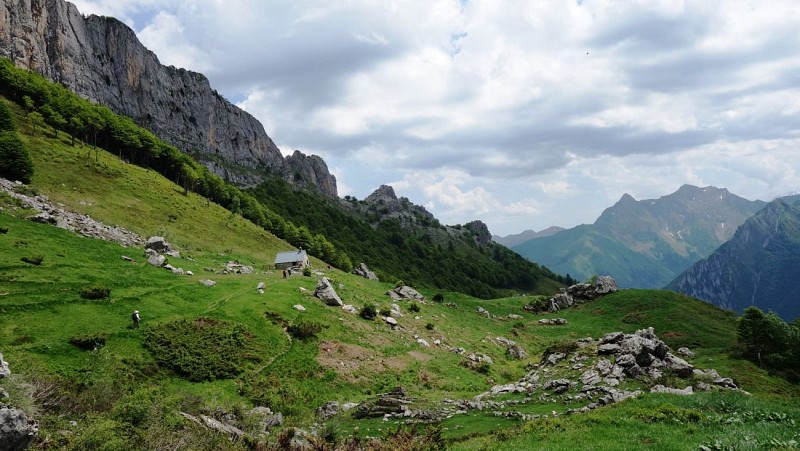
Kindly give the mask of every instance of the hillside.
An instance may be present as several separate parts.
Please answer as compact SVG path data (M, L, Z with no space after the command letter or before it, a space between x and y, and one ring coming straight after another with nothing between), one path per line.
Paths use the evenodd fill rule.
M755 306L765 311L773 311L789 322L800 316L800 287L797 282L800 275L800 196L794 195L774 200L748 220L739 228L733 237L707 258L696 263L669 284L668 288L740 313L749 306Z
M6 195L0 195L0 310L0 344L12 374L0 382L9 395L6 403L21 408L40 423L34 449L249 449L260 445L282 450L310 441L330 447L356 443L368 450L369 437L383 437L385 449L411 449L410 441L466 449L572 449L576 446L597 449L633 449L644 443L663 448L721 444L728 445L786 443L796 438L794 425L800 418L797 388L727 354L735 338L735 316L712 306L668 292L627 290L557 314L568 322L565 326L541 326L537 320L556 316L532 314L522 307L533 299L529 295L482 301L459 293L424 290L425 302L400 301L395 330L379 316L373 321L324 304L311 295L321 274L333 278L340 297L358 309L373 303L378 311L391 312L390 283L372 281L314 263L318 275L308 277L297 273L287 279L267 268L275 252L288 246L241 217L183 189L150 170L131 165L106 152L72 146L64 133L58 139L21 127L21 137L31 150L36 170L30 186L19 186L16 191L47 196L50 202L143 235L163 234L182 254L168 261L195 275L179 275L145 263L142 249L86 238L52 226L19 219L30 215ZM651 326L672 350L689 345L696 355L688 360L698 368L713 368L755 396L714 390L689 397L647 393L585 413L563 415L568 409L581 407L579 385L555 396L538 384L535 396L505 393L499 388L547 370L572 379L571 362L539 367L541 356L569 347L578 338L622 331L629 334ZM416 416L358 419L343 406L353 403L369 407L379 395L401 385L409 395L397 401ZM237 427L244 434L233 439L193 422L205 416ZM232 259L256 269L250 274L220 273ZM190 360L164 358L161 342L186 351ZM341 411L326 418L315 411L330 401L337 401ZM508 355L506 340L512 340L528 353L522 360ZM647 383L628 378L618 390L646 390ZM419 432L395 432L408 421L422 420ZM130 315L134 309L141 312L141 329L131 328ZM85 296L99 288L110 289L110 296L95 299ZM427 428L424 414L448 413ZM483 404L470 404L475 396L486 393ZM736 428L719 426L737 417ZM217 282L214 287L198 283L206 278ZM431 302L433 294L443 294L443 302ZM39 265L23 262L40 257ZM255 289L263 281L265 294Z
M579 280L598 274L611 274L621 287L661 288L696 261L707 256L733 235L737 227L764 205L763 201L750 201L732 194L725 189L684 185L676 192L658 199L637 200L626 194L613 206L605 210L594 224L578 226L548 237L535 238L511 248L531 261L536 261L561 274L567 274Z

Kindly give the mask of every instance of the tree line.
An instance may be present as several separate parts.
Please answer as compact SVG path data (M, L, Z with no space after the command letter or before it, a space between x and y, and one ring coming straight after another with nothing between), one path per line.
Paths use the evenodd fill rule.
M746 358L769 370L776 372L796 383L800 381L800 316L791 323L787 323L773 312L765 313L756 306L746 308L738 322L738 340L741 354Z

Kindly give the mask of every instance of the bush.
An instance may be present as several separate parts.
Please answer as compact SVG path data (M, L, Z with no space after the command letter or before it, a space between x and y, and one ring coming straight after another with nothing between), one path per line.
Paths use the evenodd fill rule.
M23 262L38 266L42 263L44 259L44 255L33 255L35 256L26 257L22 257L21 260Z
M429 322L430 323L426 323L425 328L428 330L433 330L434 328L434 324Z
M79 293L81 298L90 300L105 299L110 297L111 289L107 287L99 286L93 286L81 289Z
M310 277L312 274L311 268L305 267L302 272L303 275L306 276Z
M101 347L105 345L108 336L104 333L97 333L95 334L90 334L78 336L74 336L69 339L69 343L83 350L93 350Z
M182 377L194 382L234 377L244 371L244 365L247 359L258 360L257 355L262 354L257 347L253 336L243 326L207 317L201 317L196 319L182 319L146 328L143 334L144 344L154 356L159 365L170 368Z
M444 302L444 298L443 294L439 293L438 293L433 296L433 301L440 303L442 303Z
M17 180L26 184L30 183L34 171L33 162L27 150L22 142L14 132L0 132L0 176L12 180Z
M316 335L325 327L321 324L316 322L306 321L300 321L287 327L287 333L293 337L302 340L308 340L316 337Z
M15 131L15 126L12 115L10 110L4 101L0 100L0 132L5 131Z
M9 230L7 227L0 227L0 234L7 234Z
M382 308L380 311L380 315L386 317L391 316L391 310L388 308Z
M374 320L378 313L375 305L371 304L366 304L361 310L359 315L364 319L369 320Z
M421 309L419 304L415 302L412 302L409 306L408 308L410 312L416 313L420 312Z

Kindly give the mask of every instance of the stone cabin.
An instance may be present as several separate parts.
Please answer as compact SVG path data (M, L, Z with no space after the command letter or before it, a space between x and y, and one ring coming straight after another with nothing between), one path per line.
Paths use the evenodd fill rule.
M274 264L276 269L284 269L292 267L297 267L304 268L308 266L309 262L307 254L305 250L300 249L296 251L286 251L277 253Z

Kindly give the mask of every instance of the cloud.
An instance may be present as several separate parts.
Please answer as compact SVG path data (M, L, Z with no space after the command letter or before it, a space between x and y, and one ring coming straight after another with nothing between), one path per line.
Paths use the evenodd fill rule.
M800 16L794 0L776 0L765 6L743 0L688 2L665 0L620 2L612 0L518 2L502 0L376 2L369 0L326 2L315 0L185 0L155 1L76 0L81 12L114 15L131 25L163 62L206 73L213 87L261 120L280 148L320 154L335 171L341 193L364 197L381 184L395 182L398 193L427 206L445 223L484 219L496 234L589 222L626 192L639 199L665 196L685 183L721 186L747 198L767 197L798 189L798 163L792 152L800 136Z

